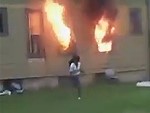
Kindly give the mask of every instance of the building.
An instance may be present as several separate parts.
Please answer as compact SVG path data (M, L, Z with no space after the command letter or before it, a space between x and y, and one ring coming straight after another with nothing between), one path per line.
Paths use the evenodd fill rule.
M67 63L71 56L58 50L59 48L55 38L51 37L53 36L50 28L46 19L46 15L43 9L43 0L32 0L28 1L24 0L1 0L0 7L0 79L19 78L24 78L47 77L47 80L51 80L56 86L58 82L58 76L64 76L68 75L68 65ZM73 11L75 24L75 30L77 33L78 41L77 46L78 50L77 50L81 57L81 61L83 65L83 68L87 74L83 81L91 81L96 73L103 73L106 68L113 68L115 69L120 80L125 81L134 81L147 79L149 74L149 53L148 24L148 20L146 0L117 0L118 11L118 15L116 21L116 28L117 36L114 40L114 44L113 49L109 54L103 53L99 53L96 49L96 44L90 40L90 34L89 27L85 18L82 19L82 14L79 13L80 7L80 2L76 4L72 2ZM31 25L33 28L32 30Z

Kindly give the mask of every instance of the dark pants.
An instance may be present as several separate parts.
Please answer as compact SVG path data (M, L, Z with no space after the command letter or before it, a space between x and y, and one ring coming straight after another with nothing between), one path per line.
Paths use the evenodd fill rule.
M81 86L80 82L79 75L75 76L72 76L72 81L75 88L77 88L78 93L78 97L81 97Z

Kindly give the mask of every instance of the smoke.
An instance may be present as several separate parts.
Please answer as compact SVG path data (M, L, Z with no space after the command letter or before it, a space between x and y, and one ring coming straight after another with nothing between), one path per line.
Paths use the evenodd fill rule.
M89 32L91 31L92 32L94 28L97 23L101 18L104 14L106 16L104 17L111 21L109 27L108 34L111 30L112 25L117 15L117 9L116 5L115 0L53 0L56 2L65 7L64 18L64 23L69 27L72 29L76 36L80 36L81 33L84 38L83 29L84 29L87 34L89 33L88 37L89 35L93 35L93 33L90 34ZM106 35L102 41L104 42L108 42L112 40L112 36L109 35ZM85 17L88 21L84 21ZM82 32L79 31L81 30ZM80 20L79 18L80 16ZM87 24L84 24L85 23Z
M117 8L116 5L115 0L85 0L84 9L84 13L88 19L93 22L93 20L96 25L97 23L102 17L103 16L109 20L109 27L107 33L107 35L103 38L102 42L109 42L113 40L113 36L109 34L112 34L110 33L113 26L113 24L116 18L118 10L117 12Z
M106 17L112 20L114 20L117 14L117 10L115 5L115 1L113 0L84 0L86 1L84 5L84 12L87 16L89 19L95 20L100 19L103 14L105 13Z

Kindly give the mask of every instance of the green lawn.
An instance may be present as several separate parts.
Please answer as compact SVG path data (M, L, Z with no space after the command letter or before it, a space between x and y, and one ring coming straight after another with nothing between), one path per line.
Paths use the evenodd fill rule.
M33 92L26 92L22 95L5 96L1 97L0 98L0 113L150 113L150 88L138 88L134 86L136 85L130 84L115 84L117 85L109 84L99 84L97 85L91 86L87 88L83 88L83 96L81 100L77 100L76 94L74 89L70 88L60 88L52 90L45 90Z

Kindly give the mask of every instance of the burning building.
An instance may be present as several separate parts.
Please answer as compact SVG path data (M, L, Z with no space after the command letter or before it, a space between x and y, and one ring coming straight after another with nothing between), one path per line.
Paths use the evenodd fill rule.
M82 82L92 80L97 73L103 73L108 68L112 68L116 70L118 77L122 80L136 80L143 79L147 75L148 61L148 48L147 13L145 1L137 0L125 0L127 1L119 0L78 0L80 1L72 0L28 0L30 1L23 0L19 2L13 2L9 0L4 0L0 5L0 79L17 78L38 78L46 77L53 81L57 84L60 76L61 77L69 75L68 70L68 62L72 55L72 54L76 53L80 55L83 68L87 75L83 77Z

